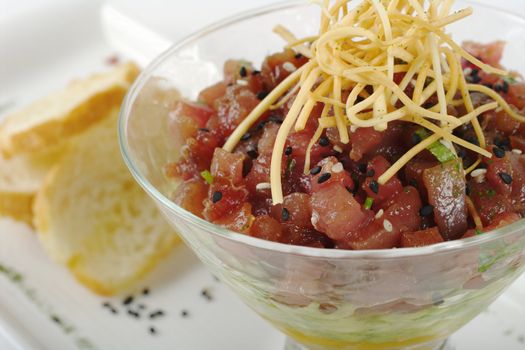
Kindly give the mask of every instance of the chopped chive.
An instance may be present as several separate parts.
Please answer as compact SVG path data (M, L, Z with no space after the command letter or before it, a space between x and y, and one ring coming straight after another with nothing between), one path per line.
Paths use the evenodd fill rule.
M370 210L372 207L374 200L373 198L369 197L367 197L364 203L364 208L368 210Z
M200 173L202 178L204 179L207 184L212 185L214 180L212 175L209 170L205 170Z

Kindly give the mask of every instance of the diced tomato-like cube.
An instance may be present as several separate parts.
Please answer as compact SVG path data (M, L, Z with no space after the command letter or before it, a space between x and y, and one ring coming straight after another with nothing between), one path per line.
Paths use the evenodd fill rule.
M240 185L243 181L243 171L244 155L237 153L231 153L226 151L221 148L216 148L213 157L210 169L211 174L214 179L231 181L232 185Z
M414 187L407 187L392 198L391 203L381 216L377 217L368 225L360 230L349 233L339 244L356 250L371 249L387 249L399 246L402 232L417 230L420 226L421 220L419 214L421 207L421 203L419 195L417 191Z
M263 134L258 143L258 153L261 155L270 155L272 154L275 142L279 129L279 125L272 123L270 123L264 126Z
M225 96L217 100L217 110L219 121L219 129L222 135L229 136L235 129L245 118L259 103L260 101L253 92L251 92L246 86L228 86Z
M509 138L510 140L511 146L513 149L517 149L523 151L521 152L525 152L525 136L510 136ZM525 135L525 131L524 134Z
M190 117L195 120L199 127L201 128L205 127L207 122L211 116L215 113L213 109L206 105L192 102L184 101L178 101L175 105L173 112L174 117L185 116Z
M525 213L525 155L510 154L509 156L512 169L512 193L511 198L514 209L517 212Z
M434 218L442 236L445 240L455 239L461 237L467 229L466 188L466 184L461 159L456 159L425 170L423 173L423 181L428 193L428 202L434 207Z
M355 161L359 161L366 154L376 149L380 144L382 140L383 133L377 131L370 127L371 128L359 128L354 132L350 134L350 141L351 147L350 158Z
M321 167L321 171L317 174L313 175L314 176L310 175L311 181L311 191L315 192L325 187L331 186L331 185L336 183L341 185L348 190L352 191L354 188L354 182L351 177L349 173L345 170L339 171L334 171L334 166L340 167L343 165L334 156L325 158L316 165ZM324 174L330 174L330 178L323 182L319 183L320 178L328 176Z
M423 196L427 197L426 189L423 182L423 171L426 169L431 168L439 164L437 161L433 161L421 160L414 159L408 162L404 168L404 172L406 181L410 184L415 185Z
M500 67L500 62L503 56L503 51L505 47L505 41L496 41L491 43L485 44L469 41L465 41L462 46L465 50L473 56L479 58L483 62L496 67Z
M220 146L220 137L213 132L208 131L204 130L198 130L196 137L188 139L186 144L188 152L188 158L193 162L196 167L198 171L209 170L213 156L214 149Z
M236 186L228 181L214 181L214 183L209 187L208 198L205 202L205 206L204 215L206 219L214 222L219 219L230 214L244 203L248 197L248 192L244 186Z
M492 222L489 226L483 228L482 232L489 232L498 228L506 226L521 219L520 215L516 213L511 213L505 212L499 214L495 216Z
M280 242L283 237L283 230L282 226L278 221L271 217L267 215L263 215L256 217L250 229L250 235L258 238L272 241L276 242Z
M327 236L317 231L311 227L304 227L292 224L283 224L284 230L284 234L283 243L295 245L312 247L319 248L334 248L334 243Z
M223 226L228 229L236 232L245 233L249 232L252 223L254 218L251 212L251 203L245 203L241 206L236 208L231 211L226 215L220 218L215 220L214 223Z
M172 195L172 199L176 204L194 214L202 218L203 217L204 203L208 193L208 187L202 180L196 179L191 179L180 184Z
M519 111L525 109L525 83L516 83L510 85L508 94L507 98L507 102L512 105L516 107Z
M272 207L271 212L272 217L284 224L284 223L291 224L301 227L313 227L311 222L312 210L310 202L310 195L296 192L288 195L284 197L283 204L279 204ZM283 215L283 210L286 213Z
M390 163L382 156L376 156L368 163L367 172L373 173L373 176L366 178L362 185L363 190L366 192L367 196L374 199L374 205L382 206L381 204L391 198L402 190L402 184L397 177L392 177L388 182L383 185L379 185L377 193L374 192L374 186L373 182L377 183L378 178L390 167Z
M227 87L227 83L223 82L218 83L213 85L201 91L199 95L198 100L204 102L210 107L215 108L215 103L218 99L223 97L226 93Z
M437 227L433 227L428 229L419 231L411 232L405 232L401 234L401 247L419 247L426 246L439 243L444 242L443 238L441 236Z
M510 196L512 189L512 183L505 183L504 179L508 175L512 179L513 174L508 152L503 158L499 158L493 155L493 156L488 162L486 178L490 185L495 189L497 193L507 196Z
M507 212L512 213L513 209L511 201L509 197L497 193L487 182L477 183L472 180L469 182L470 190L470 196L478 212L484 226L490 225L496 216L499 214Z
M368 216L362 207L346 189L342 184L334 183L329 186L324 187L313 193L311 198L312 212L312 223L317 230L324 233L332 239L337 240L345 237L347 233L357 230L361 226Z
M261 74L267 89L270 90L274 88L292 73L285 64L287 63L291 64L297 69L309 61L306 57L300 56L288 49L282 52L271 55L266 58L262 65Z

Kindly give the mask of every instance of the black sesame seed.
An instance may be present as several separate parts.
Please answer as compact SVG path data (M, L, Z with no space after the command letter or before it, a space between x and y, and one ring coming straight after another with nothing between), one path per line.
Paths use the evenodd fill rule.
M502 86L502 90L504 93L508 93L509 91L509 85L507 81L503 81Z
M300 53L296 53L294 57L297 59L300 59L304 56Z
M247 154L250 158L255 159L258 157L258 153L255 149L251 149L247 151Z
M129 310L127 311L129 315L135 318L140 318L140 314L137 312L133 310Z
M369 169L366 174L367 177L374 177L375 173L375 170L373 169Z
M244 67L241 67L239 72L240 76L244 78L245 77L247 76L247 71L246 67L242 66Z
M369 185L369 187L373 193L377 194L379 191L379 185L377 181L376 180L372 180Z
M142 310L146 309L146 305L142 304L140 304L139 303L138 308Z
M283 118L279 116L273 115L268 118L268 122L272 122L278 124L282 124L283 122Z
M365 163L362 163L358 164L358 170L362 173L366 173L367 169L367 165Z
M199 128L199 131L204 132L209 132L211 131L207 128Z
M493 149L494 155L498 158L504 158L505 156L505 150L502 149L498 147L494 147Z
M246 141L250 139L251 138L251 134L248 132L246 133L241 137L241 141Z
M284 153L285 153L286 156L290 156L292 154L293 150L294 149L290 146L287 146Z
M323 173L323 174L319 176L318 181L317 179L318 184L321 184L327 181L331 178L331 173Z
M156 329L154 327L150 327L149 330L150 334L154 334L153 335L157 333Z
M320 173L322 169L322 167L320 166L316 166L310 170L310 174L313 176L314 176Z
M181 316L184 317L184 318L189 316L189 312L186 310L182 310L181 312Z
M149 295L150 291L150 289L148 288L144 288L142 294L145 295Z
M431 215L433 212L434 207L431 205L424 205L420 210L419 215L425 217Z
M204 289L201 291L201 295L206 299L209 301L211 301L213 298L208 289Z
M268 96L268 92L264 91L260 91L262 92L257 93L257 98L260 100L262 100Z
M284 221L288 221L290 217L290 213L289 212L286 208L282 208L281 215L282 220Z
M152 319L153 319L164 316L166 314L161 310L160 310L150 313L149 318Z
M512 178L509 174L502 172L498 174L499 176L505 184L510 185L512 182Z
M330 144L329 140L326 136L322 136L319 140L319 145L322 145L320 146L325 147L329 145Z
M126 297L123 301L123 305L129 305L133 302L134 298L133 296L130 296Z
M458 156L461 158L466 158L467 154L466 150L462 148L458 150Z
M218 191L215 191L212 196L212 202L215 203L219 202L222 198L222 192Z
M421 142L422 140L420 136L418 136L420 135L414 132L412 135L412 144L416 145L417 144Z
M255 70L253 71L252 71L251 75L252 73L252 76L260 75L258 74L262 73L258 70Z

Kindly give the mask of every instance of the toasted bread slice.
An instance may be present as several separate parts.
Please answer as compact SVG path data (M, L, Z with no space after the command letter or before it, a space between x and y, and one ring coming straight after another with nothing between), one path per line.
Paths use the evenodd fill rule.
M8 217L32 225L32 204L34 196L43 183L48 172L59 159L63 151L62 148L53 147L48 150L29 155L23 155L14 157L10 159L6 159L0 156L0 217Z
M38 192L34 207L35 223L40 238L47 252L56 260L68 266L79 281L97 293L104 295L112 295L123 291L134 285L164 256L170 252L179 239L163 218L153 202L134 180L123 162L118 145L117 132L117 110L114 115L103 120L70 142L67 152L48 176L42 189Z
M95 74L85 79L73 81L64 89L39 100L25 108L7 116L5 120L0 126L0 149L4 156L9 157L18 154L34 152L56 145L65 139L81 132L108 114L109 110L120 104L128 88L138 74L139 70L137 66L131 63L125 63L105 73Z

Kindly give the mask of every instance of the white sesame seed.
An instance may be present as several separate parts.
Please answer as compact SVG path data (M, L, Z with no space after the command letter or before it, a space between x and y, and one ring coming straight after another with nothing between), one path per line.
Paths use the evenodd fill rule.
M339 162L332 166L331 172L332 171L334 173L340 173L344 170L343 165L343 164Z
M333 150L339 153L343 153L343 149L339 146L337 145L333 147Z
M471 175L477 183L483 183L485 180L485 175L487 172L487 170L485 169L477 169L473 171L472 170Z
M267 182L263 182L265 183L260 183L256 185L256 190L260 191L269 189L271 188L271 184Z
M466 67L468 68L465 68L463 72L464 72L465 75L470 75L472 73L472 69L470 67Z
M523 153L521 149L512 149L512 153L519 155L521 155Z
M375 218L378 219L384 214L384 210L382 209L381 209L376 213Z
M236 81L237 85L246 86L248 85L248 81L240 79Z
M295 65L290 62L285 62L282 67L283 67L283 69L291 73L295 71L296 71L297 67L296 69Z
M383 226L385 230L389 232L393 232L393 226L391 222L389 220L385 219L383 222Z
M319 220L319 214L315 211L312 212L311 221L312 225L315 227Z

